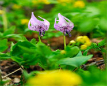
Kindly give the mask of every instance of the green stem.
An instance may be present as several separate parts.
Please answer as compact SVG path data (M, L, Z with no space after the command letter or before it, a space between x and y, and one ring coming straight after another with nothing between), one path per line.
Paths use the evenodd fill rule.
M105 68L107 71L107 31L106 34L105 38L106 42L106 51L104 61L105 59Z
M39 42L41 42L41 39L39 35L38 34Z
M105 49L105 55L104 59L105 65L106 75L105 76L107 81L107 32L104 34L106 34L105 37L106 42Z
M4 33L7 29L7 21L6 12L6 8L3 8L3 12L2 19L3 21Z
M66 49L66 39L64 34L64 49Z
M1 69L0 72L0 86L2 86L2 80Z

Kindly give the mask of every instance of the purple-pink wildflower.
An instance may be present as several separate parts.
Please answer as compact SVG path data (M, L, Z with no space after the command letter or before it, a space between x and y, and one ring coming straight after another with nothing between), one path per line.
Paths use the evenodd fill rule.
M56 17L55 20L54 27L55 29L64 33L64 35L69 34L70 37L72 35L70 33L74 26L74 24L67 18L63 16L59 13L58 14L59 20L56 20ZM56 21L59 21L57 24Z
M39 20L35 17L33 11L32 13L30 21L29 19L28 27L29 29L34 31L38 31L40 36L43 36L45 34L45 30L46 32L49 28L50 23L45 19L40 17L41 16L37 16L40 18L44 20L45 21L41 21Z

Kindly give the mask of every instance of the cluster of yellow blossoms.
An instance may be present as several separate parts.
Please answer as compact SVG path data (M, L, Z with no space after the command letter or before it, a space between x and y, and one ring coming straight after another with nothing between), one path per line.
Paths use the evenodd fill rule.
M35 5L42 3L45 4L49 4L51 3L47 0L32 0L32 3Z
M54 71L50 70L52 71L46 71L42 72L36 76L32 78L28 81L28 85L26 86L76 86L80 84L81 84L82 81L80 76L73 72L71 72L67 70L52 70Z
M76 9L77 7L80 8L84 8L85 6L85 5L84 1L80 0L75 0L77 1L73 0L57 0L58 2L59 3L63 5L65 5L67 3L73 3L73 5Z
M73 0L56 0L60 3L69 3L73 2Z
M87 47L91 45L91 43L90 39L86 36L79 36L75 39L77 40L75 42L74 40L70 41L70 44L74 44L78 42L82 44L81 47L80 45L81 50L85 50Z

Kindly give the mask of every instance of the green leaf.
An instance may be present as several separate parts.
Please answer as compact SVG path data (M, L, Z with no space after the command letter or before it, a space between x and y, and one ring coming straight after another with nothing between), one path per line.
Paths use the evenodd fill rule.
M79 50L80 51L78 47L76 46L72 47L68 46L66 48L66 52L65 57L72 57L78 54Z
M32 38L30 42L34 44L38 43L37 42L35 38L33 38L33 40Z
M39 50L40 55L45 56L50 55L52 52L50 48L43 43L42 42L38 42L36 45L38 52Z
M103 31L107 31L107 18L103 17L105 18L101 18L100 23L99 22L100 27Z
M12 27L6 30L3 35L6 36L6 35L13 34L15 31L15 26L12 26Z
M57 63L61 65L61 64L66 65L74 66L75 67L79 67L91 58L92 58L92 55L87 55L89 56L79 56L72 58L65 58L58 61Z
M10 56L6 53L0 53L0 60L5 60L10 59Z
M22 41L24 42L19 42L12 46L11 51L12 52L10 52L12 56L22 55L24 52L29 52L30 53L35 52L32 50L36 49L36 46L35 46L31 43L28 41ZM31 50L31 51L30 52L30 50Z
M79 53L75 56L82 56L82 52L80 50Z
M105 39L100 42L98 44L99 47L104 46L106 43Z
M0 52L2 52L6 50L8 48L7 43L7 39L2 39L4 40L0 40Z

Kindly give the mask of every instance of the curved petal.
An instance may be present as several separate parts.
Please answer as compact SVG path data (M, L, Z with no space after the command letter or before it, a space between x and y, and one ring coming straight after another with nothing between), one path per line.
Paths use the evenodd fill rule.
M69 25L72 26L73 29L74 25L68 18L64 17L68 22Z
M40 35L41 36L45 34L45 31L49 29L49 27L50 23L45 19L39 16L40 18L44 20L45 21L41 21L39 20L35 17L33 12L32 11L30 22L29 20L28 27L29 29L34 31L38 31Z
M50 24L46 19L45 19L39 16L38 17L44 20L43 23L45 25L47 25L48 29Z
M66 20L64 19L64 15L63 17L59 12L58 14L59 20L59 24L63 25L61 26L66 26L67 24Z
M34 30L31 25L31 19L28 24L28 28L31 30Z

